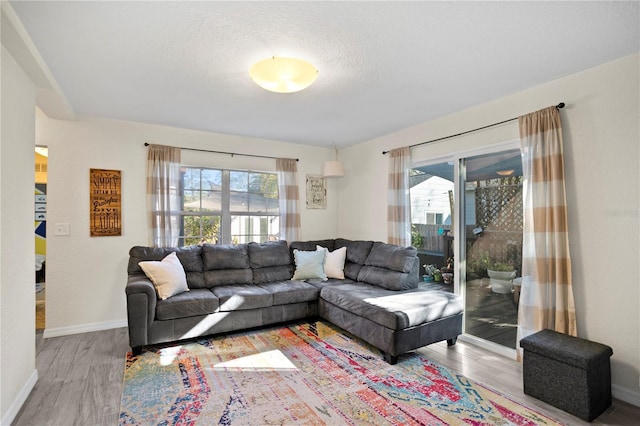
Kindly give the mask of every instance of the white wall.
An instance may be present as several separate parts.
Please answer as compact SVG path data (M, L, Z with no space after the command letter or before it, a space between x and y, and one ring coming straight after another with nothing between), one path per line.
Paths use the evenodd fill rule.
M2 45L1 60L1 94L0 181L0 407L0 422L7 425L15 416L37 380L35 365L35 280L34 221L34 134L35 88L33 83L16 62L9 52Z
M294 158L299 158L298 172L301 200L302 239L330 238L336 236L337 201L336 180L328 179L328 201L326 210L306 210L305 205L305 176L321 174L323 161L331 158L333 150L264 140L231 136L153 125L98 118L81 118L76 121L52 120L39 111L36 118L36 144L49 146L47 233L47 303L45 337L127 325L124 290L129 249L135 245L148 245L150 240L147 227L145 175L147 148L143 146L144 142L175 146ZM89 172L90 168L122 170L123 235L116 237L89 237ZM205 153L182 150L183 164L267 171L275 171L275 160ZM53 231L55 223L70 223L70 236L56 236Z
M387 239L386 212L386 199L388 156L382 155L382 151L454 134L527 113L564 101L568 105L562 112L572 267L579 336L610 345L613 349L612 378L614 396L640 405L639 371L640 365L640 313L639 232L640 159L639 54L625 58L448 116L342 150L340 155L349 171L343 180L340 201L338 234L348 238ZM497 127L441 142L425 145L412 150L412 158L417 161L467 149L519 138L517 121Z

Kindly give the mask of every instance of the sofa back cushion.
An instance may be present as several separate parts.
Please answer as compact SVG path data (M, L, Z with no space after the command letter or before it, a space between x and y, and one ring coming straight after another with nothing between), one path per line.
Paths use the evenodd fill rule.
M412 247L402 247L395 245L379 242L375 242L358 275L358 281L366 282L372 284L391 290L403 290L411 288L416 288L418 284L418 263L417 250Z
M344 272L345 277L357 281L359 273L369 254L374 243L373 241L355 241L339 238L334 241L336 242L334 246L336 250L343 247L346 247L346 258Z
M202 258L202 248L199 246L192 246L176 248L177 247L151 247L135 246L130 249L129 254L130 255L127 269L128 275L140 274L144 274L138 263L142 261L160 261L166 257L170 253L175 252L183 267L186 275L188 288L200 288L204 287L204 268Z
M247 244L229 245L222 245L204 244L202 253L203 257L205 286L210 288L221 285L234 284L251 284L253 281L253 275L250 266Z
M316 250L316 246L320 246L329 249L329 251L333 251L335 246L335 240L331 239L326 240L304 241L295 241L290 243L289 247L292 261L294 259L293 252L296 249L302 251L312 251Z
M282 240L259 243L252 242L248 244L248 250L250 265L253 271L253 283L258 284L288 280L292 278L293 271L291 262L291 258L287 242Z

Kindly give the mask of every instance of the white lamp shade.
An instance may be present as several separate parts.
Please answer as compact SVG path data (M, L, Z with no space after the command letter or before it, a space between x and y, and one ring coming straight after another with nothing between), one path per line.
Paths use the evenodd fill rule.
M318 73L317 69L309 63L299 59L282 57L273 57L257 62L251 67L249 71L250 76L255 83L266 90L278 93L290 93L299 91L308 87L316 80Z
M344 176L344 167L342 161L325 161L323 169L323 176L328 177L340 177Z

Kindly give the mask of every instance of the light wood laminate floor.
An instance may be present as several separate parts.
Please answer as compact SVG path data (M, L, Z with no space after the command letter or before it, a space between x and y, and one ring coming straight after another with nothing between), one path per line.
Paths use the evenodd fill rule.
M12 425L47 425L66 426L117 425L124 367L124 357L128 347L127 329L117 329L60 337L43 339L41 332L36 335L37 366L39 381ZM522 366L517 362L492 353L459 340L455 346L448 348L444 342L433 344L418 351L435 361L480 383L509 396L515 400L570 425L585 425L589 424L549 405L527 396L522 391ZM640 418L640 408L614 399L613 405L591 424L598 425L637 425Z

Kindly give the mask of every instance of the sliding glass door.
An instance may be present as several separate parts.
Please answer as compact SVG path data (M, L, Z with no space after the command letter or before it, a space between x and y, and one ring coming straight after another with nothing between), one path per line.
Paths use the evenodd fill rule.
M520 288L522 249L522 170L520 150L516 148L467 157L460 159L461 224L465 225L458 234L463 242L459 248L461 258L465 260L460 284L465 296L465 334L509 348L515 349L518 305Z
M469 338L493 347L499 351L515 349L518 305L520 290L522 247L522 172L521 157L517 141L495 148L478 151L443 160L414 164L410 176L412 243L418 250L421 265L431 265L440 270L452 266L453 279L446 283L443 277L428 276L428 271L421 267L422 285L463 294L465 302L464 334Z

